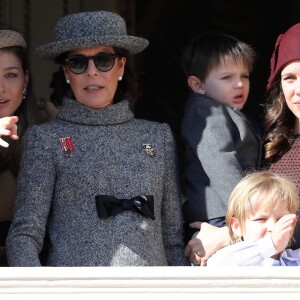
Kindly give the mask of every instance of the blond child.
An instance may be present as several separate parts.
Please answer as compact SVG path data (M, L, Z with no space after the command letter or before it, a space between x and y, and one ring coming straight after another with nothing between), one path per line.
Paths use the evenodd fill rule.
M224 248L216 252L207 262L207 266L300 266L300 249L295 250L287 249L291 239L297 219L296 214L298 207L298 200L296 188L294 184L284 177L267 171L260 171L248 175L241 180L230 195L226 217L226 221L231 239L231 245Z

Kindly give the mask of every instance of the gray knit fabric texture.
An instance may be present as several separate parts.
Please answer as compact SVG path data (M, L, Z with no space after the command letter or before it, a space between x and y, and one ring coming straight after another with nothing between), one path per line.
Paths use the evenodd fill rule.
M18 190L14 217L7 241L8 260L11 266L40 266L39 253L42 248L46 227L50 237L51 245L48 261L48 266L150 266L187 265L183 252L182 218L174 140L168 125L142 120L134 119L126 100L102 109L94 109L81 105L76 100L66 99L55 121L29 128L24 138L23 157L18 182ZM116 216L103 219L98 218L94 197L99 194L110 195L127 199L139 195L153 195L155 220L145 217L134 211L125 211ZM71 137L74 145L73 157L66 157L59 143L60 137ZM151 155L144 149L143 144L149 144L156 154Z
M134 54L139 53L147 47L149 43L146 39L139 37L131 36L127 34L126 24L123 18L116 13L104 11L94 11L92 12L85 12L68 15L58 20L55 29L53 42L41 46L36 49L36 53L39 57L50 60L54 60L58 55L71 50L81 48L97 46L111 46L126 49L129 53Z

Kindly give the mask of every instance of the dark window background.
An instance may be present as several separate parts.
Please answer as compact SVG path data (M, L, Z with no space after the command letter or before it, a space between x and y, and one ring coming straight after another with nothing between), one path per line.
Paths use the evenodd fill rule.
M181 165L183 160L183 144L180 137L180 126L184 110L184 106L189 94L185 78L181 66L181 59L183 51L188 42L200 33L205 31L216 30L230 34L252 45L257 53L257 58L254 70L251 76L251 85L250 94L244 112L261 121L263 120L265 96L265 89L269 73L269 63L278 34L285 32L292 25L300 21L300 1L244 0L178 0L144 1L135 1L136 23L136 33L150 40L150 46L142 53L136 56L135 63L139 77L142 93L136 107L136 117L168 123L172 129L178 145L179 159Z

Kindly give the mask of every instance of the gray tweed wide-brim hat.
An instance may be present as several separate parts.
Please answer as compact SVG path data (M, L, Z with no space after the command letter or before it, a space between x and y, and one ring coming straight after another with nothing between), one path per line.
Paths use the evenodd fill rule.
M59 55L74 49L98 46L111 46L125 49L131 54L135 54L144 50L149 44L148 40L140 37L131 36L127 34L126 24L123 18L116 13L105 11L95 11L91 12L84 12L68 15L58 20L54 32L54 41L36 48L35 53L40 57L44 59L53 60Z

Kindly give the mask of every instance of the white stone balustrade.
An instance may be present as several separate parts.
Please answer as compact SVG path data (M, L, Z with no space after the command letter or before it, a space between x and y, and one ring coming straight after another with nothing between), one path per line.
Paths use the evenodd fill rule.
M170 299L175 300L179 299L194 300L231 299L249 299L253 300L260 299L270 299L274 300L297 299L300 295L300 267L245 267L223 268L191 267L135 267L119 268L109 267L105 268L99 267L52 268L0 268L0 300L7 300L29 299L34 300L55 299L73 300L82 299L86 300L93 299L117 299L143 300Z

